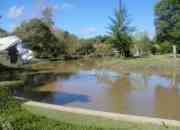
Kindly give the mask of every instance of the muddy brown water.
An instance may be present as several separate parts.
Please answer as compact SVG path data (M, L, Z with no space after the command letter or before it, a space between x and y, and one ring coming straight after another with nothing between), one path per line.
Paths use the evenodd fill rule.
M42 73L37 73L28 77L27 87L23 90L19 90L15 93L19 96L23 96L32 100L50 103L60 105L76 107L85 108L102 111L136 115L142 116L146 116L180 120L180 78L174 71L171 75L165 76L161 76L163 75L155 73L147 74L142 71L138 71L126 73L117 72L102 67L98 67L94 64L90 63L66 63L62 64L46 65L50 71L45 71Z

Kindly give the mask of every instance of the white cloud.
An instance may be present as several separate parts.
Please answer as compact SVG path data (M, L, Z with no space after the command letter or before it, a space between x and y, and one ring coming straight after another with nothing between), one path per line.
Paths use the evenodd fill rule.
M22 16L24 12L24 6L19 6L21 7L15 6L11 6L13 7L9 8L7 16L9 17L7 18L16 19L18 17Z

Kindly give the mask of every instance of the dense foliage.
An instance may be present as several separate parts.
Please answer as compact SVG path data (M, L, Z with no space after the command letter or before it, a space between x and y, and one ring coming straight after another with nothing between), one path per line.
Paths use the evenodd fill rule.
M15 29L15 34L21 38L27 47L31 49L35 52L37 57L46 58L56 57L61 54L62 50L63 51L61 47L61 43L59 43L57 39L51 31L50 27L41 20L39 19L33 19L27 22L23 22L20 26Z
M69 31L64 31L59 29L55 29L57 30L54 30L54 33L56 37L57 38L59 43L62 43L62 47L64 50L64 55L71 56L75 55L77 50L78 50L79 46L79 42L78 38L74 35L68 32Z
M156 29L157 41L161 43L165 43L166 45L164 45L163 46L164 49L166 49L166 47L164 48L164 46L168 46L167 45L168 44L176 44L174 45L180 46L180 1L178 0L162 0L156 5L155 14L156 14L155 21ZM179 46L179 51L180 51L180 47Z
M4 37L8 35L8 34L4 29L0 28L0 37Z
M53 7L49 6L47 6L42 12L42 19L45 23L51 27L53 24L54 26L53 15Z
M111 37L105 36L97 36L93 38L83 39L82 39L78 42L80 42L80 47L78 51L76 52L81 55L87 55L85 56L89 55L92 56L97 57L112 56L113 51L112 50L112 44L109 42L110 38Z
M94 45L95 43L93 39L81 39L80 42L80 47L77 51L78 54L80 55L84 55L85 56L94 54L95 50Z

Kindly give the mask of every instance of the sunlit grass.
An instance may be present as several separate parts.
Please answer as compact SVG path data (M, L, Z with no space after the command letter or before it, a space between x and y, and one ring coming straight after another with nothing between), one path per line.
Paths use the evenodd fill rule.
M123 121L114 120L101 118L99 117L88 116L84 115L68 113L55 110L51 110L46 108L34 106L23 105L24 108L29 111L36 115L40 116L44 116L52 120L63 122L65 123L69 123L74 125L78 125L84 127L95 127L103 129L109 129L111 128L121 130L179 130L180 128L171 127L154 125L150 124L139 124L131 123Z

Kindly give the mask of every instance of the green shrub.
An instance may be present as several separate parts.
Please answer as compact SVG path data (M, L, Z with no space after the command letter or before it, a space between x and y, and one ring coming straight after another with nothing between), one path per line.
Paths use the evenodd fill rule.
M0 98L1 96L0 101L0 115L3 113L8 113L12 112L12 113L18 109L20 108L20 106L14 98L11 97L13 96L10 96L12 92L11 91L11 90L7 88L2 88L1 86L0 91Z
M168 42L163 42L165 43L161 43L160 46L160 50L161 54L164 54L172 52L172 44L171 44Z
M159 44L155 43L153 43L153 45L152 43L150 47L151 53L155 55L155 54L159 54L161 50L161 48Z

